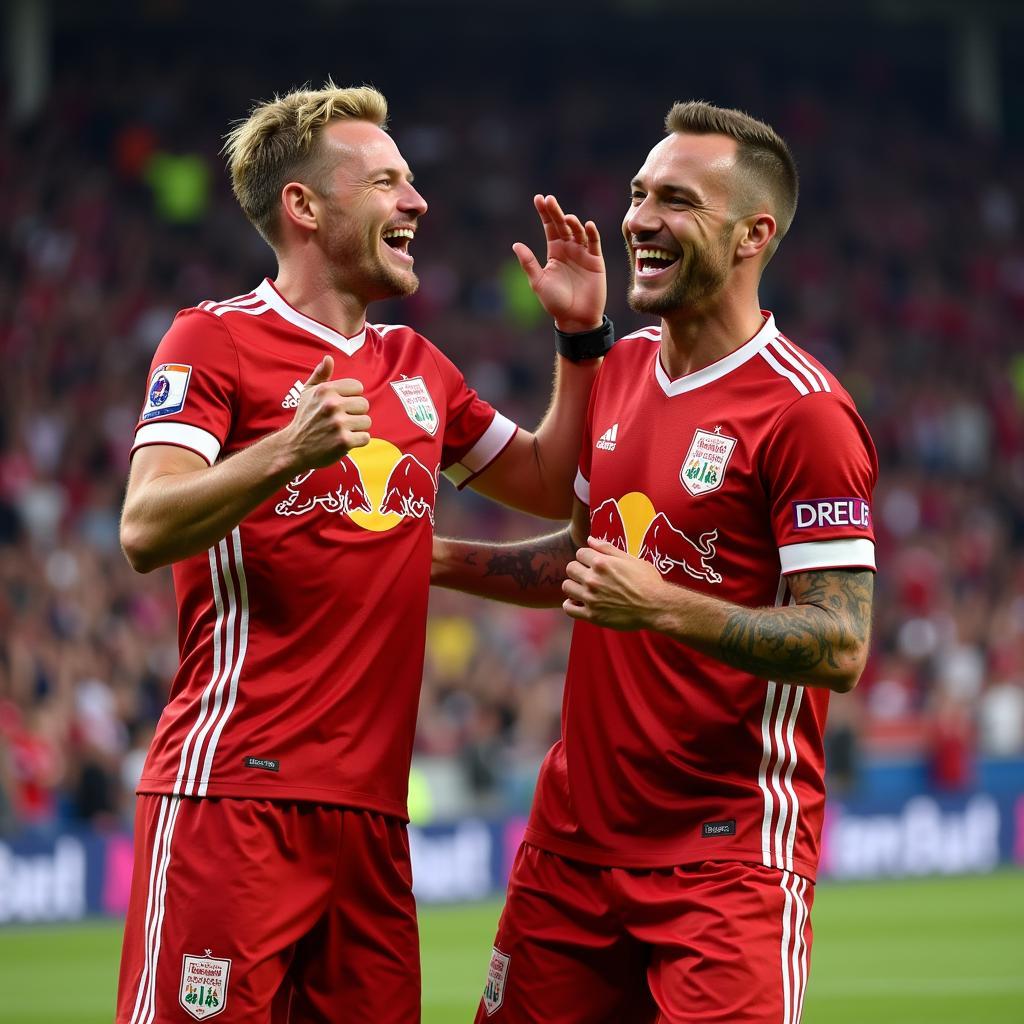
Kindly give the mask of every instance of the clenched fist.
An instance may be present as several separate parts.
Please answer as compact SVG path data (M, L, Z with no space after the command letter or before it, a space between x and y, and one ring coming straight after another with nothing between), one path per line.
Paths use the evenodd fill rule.
M284 429L298 469L320 468L341 460L351 449L368 445L370 438L369 402L362 394L364 385L353 379L330 380L334 367L333 357L326 354L305 383L292 423Z

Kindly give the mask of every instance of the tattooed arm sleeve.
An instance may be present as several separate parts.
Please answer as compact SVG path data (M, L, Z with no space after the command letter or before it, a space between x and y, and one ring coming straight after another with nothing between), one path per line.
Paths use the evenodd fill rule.
M874 573L870 571L833 569L792 574L787 579L794 603L782 607L750 608L732 604L674 584L664 584L648 611L649 627L664 633L713 658L768 680L847 691L854 688L866 663L869 644Z
M823 686L842 692L852 689L863 670L869 646L874 575L871 571L825 570L793 574L787 579L794 604L778 608L750 609L732 606L726 616L714 654L726 663L771 680Z

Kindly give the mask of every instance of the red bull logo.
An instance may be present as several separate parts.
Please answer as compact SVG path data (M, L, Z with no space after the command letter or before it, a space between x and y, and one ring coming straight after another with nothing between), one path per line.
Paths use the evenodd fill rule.
M608 499L591 512L591 535L654 565L665 577L676 569L693 578L715 584L722 583L722 576L710 565L716 554L717 529L701 533L696 541L674 526L664 513L656 512L650 499L640 492L631 492L618 499Z
M312 469L298 475L285 486L289 496L274 507L277 514L290 516L306 514L318 506L331 513L348 514L355 510L370 512L372 508L358 467L347 457L332 465L319 469Z
M317 509L346 516L359 527L375 532L390 530L406 519L427 519L433 527L438 478L437 468L433 473L414 457L381 438L373 438L367 446L353 450L342 460L325 468L307 471L298 475L286 485L286 497L274 506L278 515L293 516L308 514Z

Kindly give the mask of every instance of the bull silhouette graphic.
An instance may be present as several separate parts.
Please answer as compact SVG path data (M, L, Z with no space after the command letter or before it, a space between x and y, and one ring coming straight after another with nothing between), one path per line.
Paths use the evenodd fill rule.
M347 514L353 511L372 512L372 507L358 467L347 456L338 462L321 469L308 470L295 476L286 486L288 496L274 507L279 515L293 516L306 514L318 505L328 512L340 514Z

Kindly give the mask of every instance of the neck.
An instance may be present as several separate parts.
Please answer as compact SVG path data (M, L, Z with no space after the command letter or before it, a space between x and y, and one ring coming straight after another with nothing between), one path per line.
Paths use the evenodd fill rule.
M274 285L287 302L302 313L320 322L347 337L354 337L364 328L366 316L366 306L363 301L350 293L340 290L323 268L299 265L299 261L281 258Z
M744 302L721 301L712 306L698 309L680 309L663 316L660 354L664 369L672 380L695 372L728 355L750 340L764 325L756 294Z

